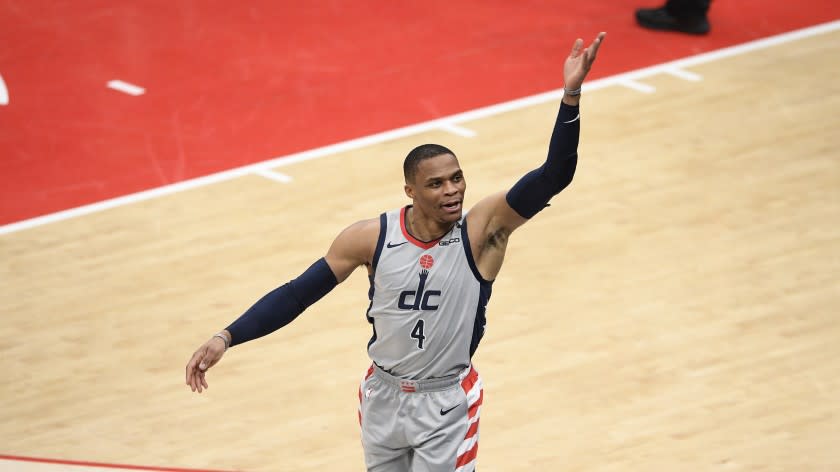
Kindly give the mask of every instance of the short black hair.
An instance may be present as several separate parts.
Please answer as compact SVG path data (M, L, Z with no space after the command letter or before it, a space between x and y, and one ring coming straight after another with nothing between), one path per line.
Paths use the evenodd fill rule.
M407 183L413 181L417 169L420 162L426 159L436 157L440 155L449 154L457 158L451 150L441 145L435 144L423 144L412 149L405 158L403 166L404 176Z

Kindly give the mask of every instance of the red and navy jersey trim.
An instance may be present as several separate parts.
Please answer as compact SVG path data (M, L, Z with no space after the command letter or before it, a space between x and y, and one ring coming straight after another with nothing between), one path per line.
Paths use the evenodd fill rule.
M428 242L422 241L416 238L409 233L405 224L405 218L407 209L412 206L410 205L402 208L400 212L400 223L401 231L406 240L415 245L423 249L429 249L433 247L438 244L442 237Z
M463 218L459 224L461 229L461 235L462 245L470 268L477 280L483 284L492 284L493 281L489 281L483 278L478 269L473 257L467 229L467 218Z
M371 266L372 270L368 277L370 286L369 287L368 295L370 302L366 312L366 318L372 327L372 335L368 343L368 349L377 339L377 335L374 320L369 314L371 309L375 292L374 276L377 266L385 241L387 230L387 216L385 212L380 215L380 230L376 247Z
M492 293L492 289L493 281L489 281L483 278L478 269L473 256L469 239L467 227L467 219L463 218L460 224L462 244L468 264L473 274L479 282L479 295L470 346L470 357L472 357L476 351L485 331L486 321L486 308Z
M387 217L385 212L380 215L380 229L374 255L371 264L372 271L375 272L385 241L387 230Z

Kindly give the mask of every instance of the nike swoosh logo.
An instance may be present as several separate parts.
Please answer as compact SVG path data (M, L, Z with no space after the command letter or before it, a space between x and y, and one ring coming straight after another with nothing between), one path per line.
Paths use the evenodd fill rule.
M404 241L404 242L396 244L393 244L389 242L386 244L387 248L392 248L400 246L407 243L409 241Z
M442 416L447 414L452 411L460 405L456 405L452 407L446 410L445 410L441 408L440 413Z
M571 120L562 122L565 124L569 124L579 120L580 118L580 114L578 113L576 117Z

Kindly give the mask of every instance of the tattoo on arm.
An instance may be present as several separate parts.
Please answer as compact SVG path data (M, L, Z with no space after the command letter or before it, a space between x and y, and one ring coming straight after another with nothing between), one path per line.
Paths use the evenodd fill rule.
M493 248L503 247L506 243L508 238L508 234L502 230L497 230L492 232L487 235L486 243L488 247L495 247Z

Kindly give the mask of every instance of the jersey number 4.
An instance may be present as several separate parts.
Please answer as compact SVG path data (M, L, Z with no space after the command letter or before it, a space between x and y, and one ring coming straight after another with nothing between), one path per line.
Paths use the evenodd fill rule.
M410 337L417 340L418 345L418 349L424 349L424 341L426 337L424 334L424 326L425 324L423 319L419 319L412 330Z

